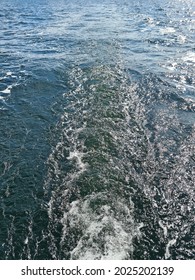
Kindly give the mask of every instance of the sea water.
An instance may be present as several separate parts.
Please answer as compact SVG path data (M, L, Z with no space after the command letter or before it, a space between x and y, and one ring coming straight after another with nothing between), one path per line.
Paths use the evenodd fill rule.
M0 5L0 184L0 259L195 259L195 228L194 224L195 210L195 4L193 0L77 0L68 1L64 0L1 0Z

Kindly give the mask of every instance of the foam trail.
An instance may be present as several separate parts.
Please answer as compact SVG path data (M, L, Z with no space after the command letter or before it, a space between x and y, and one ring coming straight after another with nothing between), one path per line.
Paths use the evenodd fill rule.
M134 222L133 203L130 196L125 196L133 176L137 178L135 168L127 158L132 157L142 157L142 151L136 153L137 147L130 144L136 136L136 142L142 145L145 136L137 137L141 130L137 122L132 123L131 110L135 110L141 121L141 114L134 91L137 89L133 85L129 86L122 70L118 66L114 68L101 66L91 69L90 74L83 69L74 69L70 84L74 85L73 89L66 98L73 100L69 104L64 115L61 119L62 130L61 139L48 159L49 171L45 187L46 191L52 188L48 211L51 222L51 232L54 222L62 225L62 231L60 240L61 254L69 254L70 259L128 259L133 257L133 238L139 235L140 224ZM62 169L62 162L70 171L65 173ZM53 254L55 259L57 249L53 247Z

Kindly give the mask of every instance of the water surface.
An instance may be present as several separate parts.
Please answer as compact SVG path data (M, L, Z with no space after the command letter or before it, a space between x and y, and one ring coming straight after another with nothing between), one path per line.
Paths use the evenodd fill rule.
M0 259L195 259L194 197L195 187L195 57L195 8L193 0L152 0L148 1L90 0L71 1L33 0L1 0L0 8L0 148Z

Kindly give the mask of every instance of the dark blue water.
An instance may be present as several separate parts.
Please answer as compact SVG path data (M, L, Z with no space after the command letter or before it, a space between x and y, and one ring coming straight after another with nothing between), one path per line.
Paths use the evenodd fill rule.
M193 0L151 0L147 1L91 0L70 1L62 0L1 0L0 5L0 185L0 259L195 259L195 74L195 4Z

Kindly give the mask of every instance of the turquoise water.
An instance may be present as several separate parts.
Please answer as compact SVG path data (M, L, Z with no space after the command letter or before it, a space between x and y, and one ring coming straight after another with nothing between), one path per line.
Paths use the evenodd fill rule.
M195 45L195 8L193 0L171 0L130 1L108 0L103 1L29 0L2 0L0 4L0 148L0 259L195 259L194 199L195 185Z

